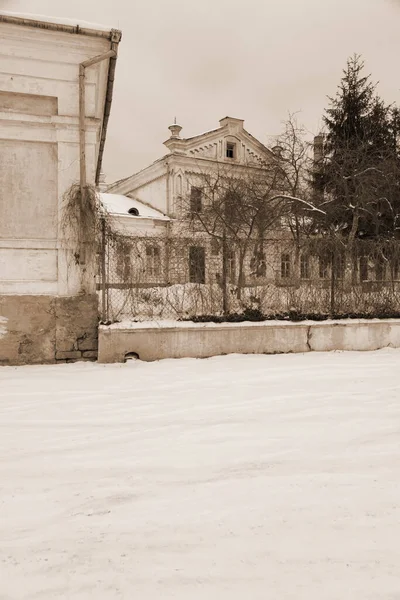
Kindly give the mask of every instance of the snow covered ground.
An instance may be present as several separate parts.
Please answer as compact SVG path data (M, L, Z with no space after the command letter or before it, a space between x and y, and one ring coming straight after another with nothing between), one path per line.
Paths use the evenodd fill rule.
M0 368L0 600L106 600L110 599L145 600L292 600L398 600L400 596L400 351L386 350L377 352L263 356L231 356L200 360L190 359L120 365L81 364L40 367Z

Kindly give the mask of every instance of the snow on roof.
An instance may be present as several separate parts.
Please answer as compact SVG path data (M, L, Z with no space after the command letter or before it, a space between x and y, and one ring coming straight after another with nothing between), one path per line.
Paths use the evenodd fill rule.
M201 133L194 136L188 137L189 138L184 138L185 141L189 141L205 135L219 131L223 127L217 127L219 128L212 129Z
M112 27L84 21L76 19L67 18L63 18L51 16L17 12L5 11L2 10L0 14L6 16L18 18L57 24L62 25L67 25L76 27L77 25L82 28L87 28L96 30L101 31L109 32L112 28Z
M148 206L141 202L123 195L106 193L100 193L100 198L103 205L108 212L112 215L118 215L130 217L137 219L143 218L148 219L154 219L167 221L170 218L157 210ZM131 215L128 210L133 208L137 209L139 213L138 215Z
M111 189L115 186L120 184L133 178L160 162L161 162L165 159L171 155L169 154L165 154L167 155L164 155L160 158L154 161L149 165L134 173L133 174L116 181L110 184L109 184L107 189Z

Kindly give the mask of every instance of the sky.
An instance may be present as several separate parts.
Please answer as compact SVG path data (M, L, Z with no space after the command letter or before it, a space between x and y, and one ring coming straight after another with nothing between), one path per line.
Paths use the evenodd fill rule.
M136 172L168 152L163 143L169 136L168 127L175 118L183 128L181 137L189 137L217 127L220 119L226 116L244 119L246 129L264 143L280 132L289 112L299 112L298 118L312 135L318 133L329 96L334 95L348 57L355 53L361 54L374 81L379 81L378 92L388 102L400 102L400 78L398 64L400 53L400 0L112 0L0 0L1 9L85 20L121 29L123 34L119 51L112 109L103 164L108 183Z

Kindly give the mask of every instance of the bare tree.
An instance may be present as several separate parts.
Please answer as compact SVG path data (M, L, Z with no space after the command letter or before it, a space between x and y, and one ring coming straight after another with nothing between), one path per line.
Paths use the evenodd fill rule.
M285 121L282 133L271 140L277 157L280 179L281 190L285 196L294 199L285 205L288 209L282 219L284 224L290 231L295 246L295 267L294 272L298 277L300 270L300 254L303 243L314 231L314 214L318 212L320 217L324 216L324 211L315 205L312 184L313 161L312 157L313 145L309 139L309 134L303 125L298 121L296 113L289 113L288 119Z
M221 163L206 170L199 165L199 172L192 177L190 194L182 199L181 214L181 228L204 235L220 247L222 253L221 282L223 293L223 311L228 313L228 275L229 255L233 249L237 256L237 271L235 279L237 297L240 299L247 275L246 260L251 256L250 264L252 273L261 276L265 275L265 253L264 248L269 233L282 229L282 221L286 220L292 226L297 222L298 235L300 231L300 222L308 214L320 210L308 198L300 197L299 192L303 192L302 168L305 161L305 147L300 150L300 138L297 139L295 126L292 122L293 132L287 135L287 147L281 152L271 153L270 160L259 166L230 166Z

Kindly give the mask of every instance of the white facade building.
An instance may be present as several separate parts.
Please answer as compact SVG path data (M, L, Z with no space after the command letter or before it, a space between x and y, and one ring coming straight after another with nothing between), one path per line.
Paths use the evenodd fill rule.
M107 191L112 194L121 194L153 208L170 217L171 221L166 233L170 236L168 250L160 239L160 250L158 255L161 265L158 271L161 278L160 283L165 285L186 283L213 283L221 281L222 257L218 250L210 244L210 240L201 228L190 229L184 221L190 214L202 212L202 204L208 202L203 193L204 177L218 175L237 178L251 176L263 176L267 179L272 165L276 165L279 158L279 147L269 149L244 129L244 121L236 118L226 117L219 121L220 127L202 134L185 139L181 138L181 127L176 124L169 126L171 136L164 143L170 152L138 173L109 185ZM235 277L235 258L233 250L229 257L229 279L233 281ZM141 275L147 285L157 283L150 271L146 276ZM273 280L275 276L272 266L267 276ZM247 271L251 271L249 256L246 266Z
M189 195L190 191L196 180L196 176L207 170L219 169L222 165L233 167L238 172L249 169L259 169L275 157L274 153L265 146L243 128L244 120L228 117L220 119L220 127L205 133L185 139L180 137L182 128L176 124L169 127L171 135L164 143L170 152L145 169L131 176L111 184L108 188L107 192L127 195L151 206L171 217L179 216L180 199Z

